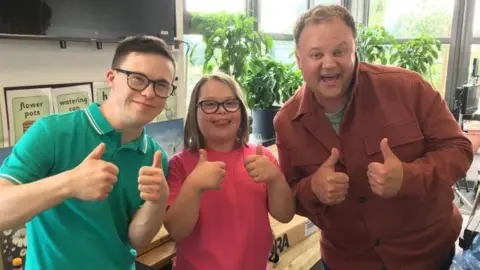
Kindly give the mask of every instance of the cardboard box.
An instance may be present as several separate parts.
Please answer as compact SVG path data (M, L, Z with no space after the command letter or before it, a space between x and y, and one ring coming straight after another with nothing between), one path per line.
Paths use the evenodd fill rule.
M321 256L319 243L320 235L320 231L315 231L300 242L294 245L281 255L279 261L276 263L269 262L269 269L274 270L293 269L298 270L303 269L308 270L320 260Z
M295 245L301 242L309 236L313 234L318 231L318 228L307 218L297 215L295 215L291 222L286 224L278 222L274 218L270 217L270 221L274 238L273 248L270 253L269 260L270 263L276 264L280 261L282 256Z

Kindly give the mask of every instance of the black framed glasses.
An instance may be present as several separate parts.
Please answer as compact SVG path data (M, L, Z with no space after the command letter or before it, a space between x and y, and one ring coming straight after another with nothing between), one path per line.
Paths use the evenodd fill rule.
M230 112L235 112L239 110L240 108L240 101L237 99L229 99L222 102L217 101L213 100L205 100L201 101L196 105L201 108L204 113L208 114L212 114L217 112L221 106L223 107L225 111Z
M112 70L125 74L127 77L127 83L130 88L135 91L142 91L146 89L151 83L152 85L156 96L162 98L167 98L174 95L177 86L165 80L152 80L148 78L145 74L137 72L129 71L117 68Z

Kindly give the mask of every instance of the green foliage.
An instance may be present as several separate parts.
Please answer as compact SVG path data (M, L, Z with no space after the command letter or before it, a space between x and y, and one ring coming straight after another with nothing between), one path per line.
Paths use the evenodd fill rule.
M389 63L389 48L386 44L395 42L395 38L382 26L367 27L363 25L359 25L357 28L357 33L359 38L357 40L357 49L358 55L361 61L369 62L373 63L379 60L381 64L385 65Z
M388 25L388 32L392 35L399 39L408 39L422 36L424 34L433 37L449 37L452 28L453 1L424 0L406 3L399 5L406 6L404 9L409 8L408 13L403 10L392 10L397 4L395 0L370 0L370 8L368 22L369 26ZM442 75L444 68L443 63L437 61L432 65L428 66L426 74L422 73L425 79L430 79L431 83L439 90L444 88L445 79ZM389 55L394 53L395 49L393 47ZM440 58L434 60L441 60L441 53L439 53ZM370 61L380 63L380 59L376 61ZM411 68L417 71L421 69ZM401 65L397 62L396 65Z
M441 47L440 41L427 35L423 35L417 38L412 39L404 43L398 43L393 46L393 52L390 59L391 63L394 63L400 67L412 70L424 75L428 74L430 72L430 68L438 58Z
M248 60L254 56L266 54L272 49L273 41L271 37L254 30L255 18L247 16L243 14L232 14L221 12L219 13L207 13L209 14L196 13L192 14L192 24L196 32L201 33L206 44L203 68L203 73L208 73L212 71L216 68L226 73L231 75L240 82L248 66Z
M289 64L282 64L286 66L284 75L283 79L281 97L280 101L283 103L287 101L291 96L293 96L298 89L303 83L303 76L300 70L295 67L296 63L293 63Z
M250 64L245 77L242 82L242 86L246 94L247 105L252 109L266 109L271 108L275 105L285 101L300 87L303 81L300 71L293 68L293 64L285 64L272 58L269 54L258 56L251 59Z
M440 41L428 35L421 35L406 42L400 43L395 40L392 34L388 33L384 27L380 26L367 27L359 25L358 29L357 46L357 50L361 61L373 63L380 63L386 65L393 65L415 71L424 76L429 76L432 80L431 72L431 68L439 56L441 45Z
M254 26L256 22L255 18L240 14L220 13L191 13L191 23L196 33L201 33L206 44L203 68L203 73L209 73L216 68L234 77L242 87L245 93L248 107L252 109L267 109L287 100L298 88L304 82L300 71L294 68L295 63L285 64L272 58L269 54L273 45L273 40L270 36L255 30Z

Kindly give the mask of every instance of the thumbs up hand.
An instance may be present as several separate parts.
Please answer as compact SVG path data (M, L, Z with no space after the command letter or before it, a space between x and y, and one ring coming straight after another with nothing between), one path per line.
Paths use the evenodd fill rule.
M249 174L252 179L256 182L269 182L273 181L277 179L281 179L282 174L280 170L268 157L264 155L263 150L263 146L259 144L256 148L256 154L248 156L245 160L245 168Z
M403 167L402 163L393 152L390 148L388 144L388 139L384 138L380 143L380 148L384 159L384 163L373 162L368 165L367 175L371 189L377 195L383 198L390 198L398 194L402 185L403 181Z
M75 168L66 172L65 173L67 183L68 181L69 194L73 197L83 200L93 201L98 200L102 200L106 198L113 188L117 180L117 176L119 171L118 167L112 163L105 161L101 159L106 149L105 143L101 143Z
M224 176L226 172L226 164L223 162L214 162L208 161L207 152L203 149L199 149L199 159L197 165L187 178L185 182L190 185L196 190L200 192L207 190L215 189L219 189L224 179Z
M139 171L138 184L138 188L140 192L140 196L143 200L148 201L154 203L160 201L160 199L168 197L169 190L167 185L162 167L162 152L158 150L154 154L152 166L143 166Z
M347 174L340 172L335 172L335 166L338 161L339 157L339 153L337 149L333 148L329 157L320 167L313 175L311 180L312 190L316 196L318 200L327 205L339 204L345 200L347 194L349 183L349 178Z

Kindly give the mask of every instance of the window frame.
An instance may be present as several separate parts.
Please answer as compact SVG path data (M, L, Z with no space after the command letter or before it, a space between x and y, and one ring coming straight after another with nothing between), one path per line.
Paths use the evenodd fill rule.
M459 51L461 46L458 45L459 38L458 34L463 32L458 30L463 24L458 21L462 18L460 11L463 5L459 2L463 2L466 0L454 0L454 4L452 20L452 26L451 33L449 38L441 37L435 37L440 41L442 45L447 44L449 45L449 54L447 66L447 76L445 86L444 98L447 102L450 108L453 108L454 104L454 90L456 85L460 78L459 79L460 72L454 72L461 65L458 62L460 52ZM370 5L370 0L364 0L364 16L367 26L369 25ZM398 42L407 42L413 38L399 38L395 40Z

